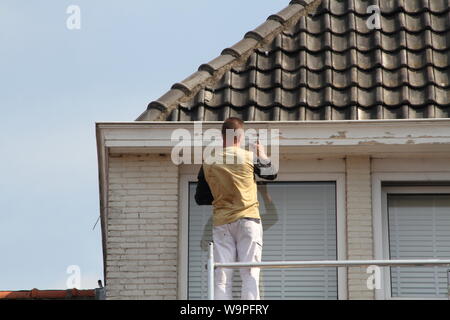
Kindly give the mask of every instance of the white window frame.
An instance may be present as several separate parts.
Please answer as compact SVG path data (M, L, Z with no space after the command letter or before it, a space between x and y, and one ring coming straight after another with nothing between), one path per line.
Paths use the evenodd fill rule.
M346 242L345 185L345 173L279 173L276 181L281 182L308 182L313 181L315 182L328 181L336 183L336 211L337 219L336 223L337 233L337 256L338 260L343 260L347 259ZM188 217L189 203L188 192L189 182L196 182L197 178L196 174L185 173L180 175L180 209L179 232L179 252L178 275L178 298L185 300L188 298ZM338 300L346 300L348 296L347 287L347 268L338 268Z
M450 181L450 172L416 172L394 173L374 173L372 179L372 198L373 220L374 246L374 255L376 260L380 260L389 259L388 225L387 200L387 194L409 194L414 193L421 194L450 193L450 187L446 186L388 186L382 187L382 182L409 181L437 182L442 181ZM381 288L375 290L375 300L435 300L439 298L421 297L392 297L391 293L390 274L390 267L382 267L381 275ZM442 300L447 300L447 298L442 298Z

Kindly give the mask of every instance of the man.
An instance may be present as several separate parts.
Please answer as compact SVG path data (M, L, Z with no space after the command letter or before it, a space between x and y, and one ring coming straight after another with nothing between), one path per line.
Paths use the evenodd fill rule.
M277 176L263 147L259 142L255 145L257 155L240 147L244 137L244 122L237 118L228 118L222 125L223 149L213 158L222 160L213 162L209 159L205 159L198 175L198 183L195 198L199 205L213 204L213 237L215 262L221 263L230 262L261 262L263 239L263 232L257 197L257 187L255 179L255 175L268 180L274 180ZM242 283L241 300L259 300L259 268L240 268ZM215 272L215 299L220 300L232 300L232 279L233 269L217 268Z

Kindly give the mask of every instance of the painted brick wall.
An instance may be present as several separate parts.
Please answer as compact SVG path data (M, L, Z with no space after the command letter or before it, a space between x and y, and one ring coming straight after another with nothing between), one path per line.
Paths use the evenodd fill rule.
M107 220L106 295L108 299L177 299L177 264L178 242L178 168L171 162L170 155L111 155L109 159L109 192Z
M346 160L346 192L347 214L347 251L348 259L353 260L363 260L374 259L373 252L372 213L371 188L371 161L370 157L360 156L348 156ZM348 269L348 299L374 299L374 291L367 289L367 280L369 276L366 272L366 268L354 267Z

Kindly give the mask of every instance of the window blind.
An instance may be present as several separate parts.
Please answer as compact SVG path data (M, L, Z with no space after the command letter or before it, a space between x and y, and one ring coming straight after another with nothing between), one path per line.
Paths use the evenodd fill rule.
M335 260L337 256L336 239L336 188L334 182L272 182L258 185L258 196L264 231L262 261L294 260ZM262 269L260 279L261 299L337 299L337 268L309 268L307 269ZM189 212L188 295L189 299L207 299L207 280L205 266L207 262L207 245L212 238L211 223L212 208L208 206L197 206L194 199L196 183L191 183L189 187ZM239 271L235 269L233 284L233 295L235 299L239 299L241 285Z
M388 194L389 251L391 259L450 259L450 195L446 194ZM417 297L430 298L447 297L447 267L392 267L390 271L391 281L391 297Z

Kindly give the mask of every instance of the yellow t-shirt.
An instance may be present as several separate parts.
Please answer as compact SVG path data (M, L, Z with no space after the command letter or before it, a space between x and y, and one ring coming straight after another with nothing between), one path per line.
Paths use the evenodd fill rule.
M254 175L253 153L244 149L233 146L221 149L218 154L215 155L215 159L221 159L221 161L213 161L211 157L206 159L203 167L205 178L211 190L214 200L212 203L213 207L213 225L216 226L231 223L243 217L254 218L260 218L259 211L259 203L257 199L257 187Z

